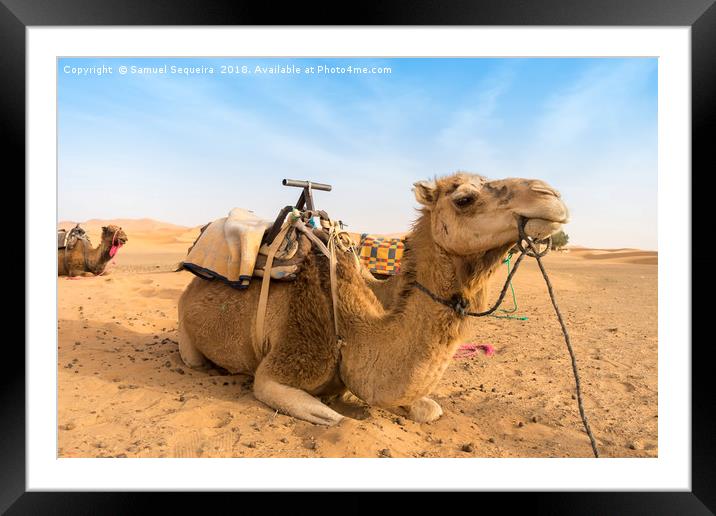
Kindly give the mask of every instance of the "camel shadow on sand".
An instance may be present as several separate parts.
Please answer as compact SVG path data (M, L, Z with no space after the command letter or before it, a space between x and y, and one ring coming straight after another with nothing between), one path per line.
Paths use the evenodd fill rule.
M177 333L175 329L145 333L133 331L118 323L105 323L89 320L74 320L60 319L58 323L59 346L58 355L58 368L82 376L90 376L109 383L119 384L119 389L131 389L144 388L165 392L169 398L181 392L201 398L206 397L219 400L263 407L269 413L275 412L255 399L252 393L253 377L245 374L233 374L214 364L200 370L188 368L180 358L177 342ZM335 410L347 417L360 420L369 417L369 407L353 397L346 399L335 397L324 400Z

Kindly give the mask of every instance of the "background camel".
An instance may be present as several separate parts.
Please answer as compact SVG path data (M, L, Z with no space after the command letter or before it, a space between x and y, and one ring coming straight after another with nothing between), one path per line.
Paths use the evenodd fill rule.
M189 367L201 367L206 358L230 371L254 374L254 395L272 408L314 423L331 425L343 418L316 397L349 391L368 403L406 414L413 420L421 422L436 420L443 413L439 405L428 397L446 369L468 326L466 318L415 288L416 281L442 299L461 297L469 302L472 310L485 309L488 281L518 237L517 222L522 217L526 218L525 232L539 239L556 232L569 216L558 192L541 181L521 179L488 180L478 175L459 173L433 181L415 183L414 194L423 209L409 236L398 281L402 286L386 308L366 283L365 271L357 270L350 255L338 254L338 320L344 345L338 346L332 323L327 260L315 254L309 255L296 282L272 285L266 316L266 341L260 350L253 347L259 285L255 283L241 293L219 282L210 282L196 278L185 289L179 301L179 352Z
M79 276L90 277L102 274L107 264L118 248L125 244L128 240L127 236L120 226L110 225L102 227L101 241L97 247L92 248L88 238L78 240L72 249L58 249L58 276Z

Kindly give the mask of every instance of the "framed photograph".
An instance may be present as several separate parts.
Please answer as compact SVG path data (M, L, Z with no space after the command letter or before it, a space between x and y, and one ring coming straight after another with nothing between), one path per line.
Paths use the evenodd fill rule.
M710 159L704 127L712 124L715 9L710 1L667 6L629 2L618 7L588 3L569 11L558 1L530 9L508 3L498 8L416 6L410 13L388 10L379 18L364 13L349 27L310 18L248 18L228 8L204 11L188 4L170 11L155 4L131 11L100 2L91 12L78 1L49 5L6 1L0 9L8 140L25 166L27 191L27 329L24 376L10 377L2 410L8 431L2 450L5 467L0 508L21 513L41 510L61 498L75 507L120 507L130 499L119 494L88 497L80 491L545 491L558 512L587 506L605 511L699 514L713 508L713 444L707 436L709 399L704 364L691 344L691 176Z

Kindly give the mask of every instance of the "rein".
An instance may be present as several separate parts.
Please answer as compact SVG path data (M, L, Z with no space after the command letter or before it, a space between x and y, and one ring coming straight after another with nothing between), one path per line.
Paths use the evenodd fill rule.
M482 312L474 312L468 311L469 305L469 301L460 294L456 294L449 299L440 298L427 288L418 282L413 283L416 288L426 294L435 301L446 306L462 316L481 317L490 315L498 309L504 300L506 294L511 281L517 270L522 260L527 253L521 249L522 252L515 262L514 266L508 275L500 294L495 304L487 310Z
M524 227L527 220L523 217L518 221L519 238L517 245L521 252L507 278L500 294L495 304L488 310L481 312L474 312L468 311L469 303L461 294L457 293L449 299L441 298L419 283L415 282L415 287L435 301L451 309L461 316L481 317L490 315L499 308L504 299L509 285L521 262L525 255L535 258L545 281L551 301L562 330L570 357L575 384L579 412L583 425L588 436L594 456L599 459L599 452L584 409L581 391L581 385L575 355L567 328L557 304L551 282L540 259L549 252L551 245L551 236L541 240L534 240L525 233ZM546 248L542 252L537 249L537 244L546 244ZM523 242L527 243L524 247Z
M313 233L313 227L309 227L303 219L311 221L314 212L310 210L302 213L299 209L293 209L288 216L270 245L265 265L258 305L255 325L254 344L254 349L257 354L267 354L269 350L265 335L265 319L273 262L276 251L285 238L288 231L293 228L305 235L329 261L329 272L333 322L337 346L339 351L344 344L344 340L339 331L338 312L337 255L338 251L345 252L352 250L357 269L360 265L347 233L342 228L341 222L330 220L325 212L318 212L321 227L328 232L327 245Z

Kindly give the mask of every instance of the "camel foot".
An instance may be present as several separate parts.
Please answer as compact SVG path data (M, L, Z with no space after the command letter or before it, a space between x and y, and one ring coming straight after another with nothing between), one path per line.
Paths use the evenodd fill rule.
M200 351L195 348L190 337L183 329L180 324L178 343L180 357L186 366L195 369L200 369L205 368L208 364L206 359Z
M416 422L423 423L437 420L443 413L442 409L438 403L431 399L426 397L423 397L411 405L408 410L408 417Z
M92 273L87 271L74 271L74 270L69 273L68 272L68 276L73 277L92 277L96 276Z
M321 401L302 390L282 384L261 374L259 369L255 378L253 390L256 398L272 408L289 415L315 424L331 426L340 422L345 417L325 405Z

